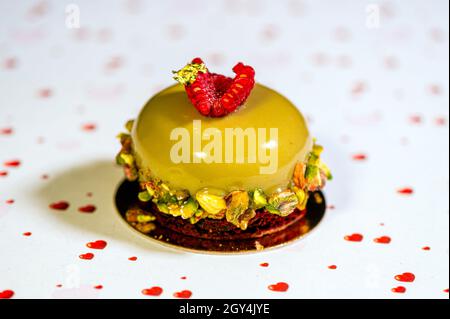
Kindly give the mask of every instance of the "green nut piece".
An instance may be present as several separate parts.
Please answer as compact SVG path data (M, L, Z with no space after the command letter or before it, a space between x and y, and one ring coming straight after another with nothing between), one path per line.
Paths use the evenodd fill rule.
M233 191L225 198L227 206L226 217L227 221L244 230L247 228L248 222L253 217L251 212L247 213L248 209L249 211L250 199L249 194L245 191Z
M190 196L189 191L185 190L177 190L175 193L176 199L179 201L186 201Z
M143 223L145 224L140 223L135 226L135 227L137 230L145 234L147 234L154 230L156 227L154 223Z
M276 214L282 216L287 216L292 213L295 209L299 202L297 197L295 193L290 190L285 190L285 191L277 193L272 194L269 199L268 202L269 205L265 208L271 213Z
M133 126L135 121L134 120L130 120L126 122L125 127L127 131L131 133Z
M137 222L141 223L145 223L155 220L155 217L151 215L147 215L146 213L146 215L142 214L143 215L138 215L137 218Z
M147 202L151 200L152 197L151 196L148 192L147 190L140 192L138 195L139 200L143 202Z
M182 205L180 209L182 218L185 219L191 218L191 217L195 216L198 210L198 203L194 201L191 197L189 200Z
M294 188L295 193L298 199L298 203L297 208L300 210L304 210L308 201L309 196L307 192L303 190L298 188Z
M212 215L215 215L221 212L227 208L227 206L224 198L221 196L213 194L214 193L210 190L208 189L204 189L196 193L196 198L200 206L208 213Z
M256 210L261 208L267 205L267 201L266 197L264 193L261 189L255 189L253 193L253 202Z
M169 210L168 206L164 203L157 203L157 207L159 211L164 213L169 214Z

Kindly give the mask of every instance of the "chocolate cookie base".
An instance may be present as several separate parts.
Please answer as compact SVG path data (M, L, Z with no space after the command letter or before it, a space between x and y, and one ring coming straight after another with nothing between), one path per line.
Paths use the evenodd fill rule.
M257 251L286 244L305 235L318 225L325 213L326 207L324 196L320 191L311 194L305 211L296 211L285 217L274 215L264 211L258 211L256 217L249 222L248 228L244 231L238 228L224 220L205 219L193 224L179 217L174 217L160 212L151 205L143 205L136 199L139 188L137 183L124 181L119 187L116 193L116 206L122 218L126 221L125 216L127 210L131 207L139 206L145 210L150 212L157 218L154 222L155 229L145 236L164 244L193 251L233 253Z

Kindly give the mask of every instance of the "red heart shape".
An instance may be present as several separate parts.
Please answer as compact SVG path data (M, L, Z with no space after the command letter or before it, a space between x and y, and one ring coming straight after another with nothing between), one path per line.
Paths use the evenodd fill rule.
M395 277L396 280L402 282L413 282L415 280L415 276L414 274L409 272L405 272L405 273L397 275Z
M5 290L1 292L0 293L0 299L9 299L13 297L14 293L12 290Z
M358 153L360 154L354 154L352 157L353 160L358 161L363 161L367 159L367 155L362 153Z
M361 242L363 239L364 238L363 235L356 233L355 233L351 235L346 235L344 238L345 240L355 242Z
M160 296L162 294L163 290L161 287L158 287L156 286L151 288L145 289L142 290L142 294L149 296Z
M380 236L382 237L375 238L374 241L376 243L385 244L389 244L391 242L391 238L388 236Z
M289 286L287 283L283 282L278 282L277 284L273 284L268 286L268 289L274 291L280 292L284 292L288 290Z
M406 288L402 286L397 286L399 287L392 288L391 291L395 293L404 293L406 292Z
M184 291L176 292L175 292L173 296L176 298L188 299L189 298L192 296L192 292L188 290L182 290Z
M107 246L107 242L103 240L98 240L94 242L90 242L86 244L87 247L93 249L99 249L99 250L103 249Z
M64 201L60 201L53 203L49 205L50 208L56 210L67 210L69 208L70 204L68 202Z
M90 253L85 253L87 254L83 254L79 255L79 258L82 259L86 260L90 260L94 258L94 254Z
M402 188L397 190L398 193L401 194L406 195L410 195L414 193L412 192L414 192L412 188L411 188L405 187L407 188Z
M11 135L13 133L13 129L8 127L6 128L4 128L0 129L0 134L3 135Z
M19 160L10 160L12 161L8 161L4 162L4 165L7 167L17 167L21 165L21 161Z
M83 206L78 209L79 212L86 213L92 213L96 211L96 206L92 205L85 205L87 206Z

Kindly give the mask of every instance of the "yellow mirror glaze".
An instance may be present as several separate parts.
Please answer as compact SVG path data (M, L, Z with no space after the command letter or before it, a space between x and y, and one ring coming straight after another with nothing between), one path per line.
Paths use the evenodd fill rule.
M291 180L295 164L300 161L304 161L307 154L311 151L312 141L304 117L290 101L273 90L258 84L254 88L246 102L236 112L221 118L212 118L201 116L189 100L183 86L176 84L162 91L149 100L136 120L132 132L135 153L138 166L142 169L149 169L152 175L167 183L173 189L187 189L192 195L202 188L210 188L219 189L227 192L238 189L250 190L261 188L269 194L279 188L285 188ZM181 163L175 164L170 156L171 150L176 141L170 139L171 133L174 129L183 128L190 132L191 140L191 148L193 143L193 122L200 119L202 132L209 128L215 128L224 134L227 128L257 129L266 128L268 133L271 128L278 128L278 142L271 145L272 152L276 151L278 164L277 169L269 174L261 174L259 169L267 164L258 162L249 164L248 158L249 154L246 150L244 163ZM225 141L222 148L223 153L227 152ZM202 140L202 146L206 145L209 141ZM258 147L262 147L258 141Z

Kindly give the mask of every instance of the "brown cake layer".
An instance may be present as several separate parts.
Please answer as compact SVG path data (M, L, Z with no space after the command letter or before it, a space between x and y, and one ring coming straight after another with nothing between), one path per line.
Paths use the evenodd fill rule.
M156 218L156 223L164 227L181 234L198 238L218 240L234 240L254 238L259 238L282 230L288 227L292 224L300 220L305 214L306 210L302 211L296 210L288 216L283 217L269 213L266 211L258 211L255 217L251 219L246 230L242 230L229 222L225 219L215 220L217 219L203 219L194 224L190 224L189 220L185 220L180 217L176 217L160 212L155 207L151 210Z
M306 210L302 211L295 211L287 217L282 217L260 210L255 217L250 221L247 229L243 231L224 220L205 219L193 224L186 220L159 212L151 205L139 202L136 195L139 190L139 183L124 181L117 190L116 197L116 205L122 217L126 220L126 212L134 207L138 207L153 214L157 219L153 222L154 228L146 235L162 243L198 251L219 252L246 252L270 248L283 244L302 237L316 227L324 216L326 204L323 195L320 191L313 193L308 202Z

